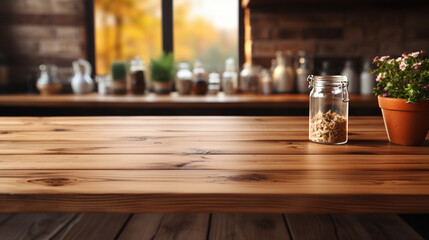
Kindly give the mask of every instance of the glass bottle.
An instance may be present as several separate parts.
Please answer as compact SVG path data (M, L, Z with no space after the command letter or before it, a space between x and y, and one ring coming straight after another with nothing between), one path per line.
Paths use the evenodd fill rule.
M96 78L95 78L98 85L98 91L99 95L105 95L112 94L113 92L112 79L111 75L97 75Z
M290 93L294 91L295 86L294 73L292 63L292 53L291 51L287 51L283 52L278 50L277 55L277 65L275 69L274 70L273 76L274 84L274 89L276 93Z
M222 80L222 89L225 94L229 95L233 94L237 92L238 84L238 78L237 73L235 70L235 63L233 58L230 58L226 60L225 67L225 72L223 73Z
M352 60L348 60L345 62L345 66L343 70L342 71L341 75L343 75L347 77L349 84L349 92L355 94L359 93L359 80L357 75L354 69L354 63Z
M145 71L145 64L143 60L141 60L139 56L136 56L134 60L131 61L130 72L131 92L132 94L141 95L145 93L146 86Z
M277 67L277 60L278 59L275 58L271 59L271 63L270 70L271 76L273 76L275 68Z
M220 78L218 73L211 73L209 74L208 87L208 94L212 95L216 95L220 90Z
M192 91L193 84L192 73L189 68L190 68L189 64L185 62L182 62L178 64L178 71L176 74L176 88L179 94L182 95L189 95Z
M363 95L370 95L373 93L373 89L376 85L375 76L369 72L369 71L371 67L371 61L368 59L364 61L364 62L362 71L360 75L360 82L361 84L360 89L360 93Z
M319 76L308 75L309 85L312 89L310 93L309 120L309 138L312 142L328 144L345 144L348 140L348 118L349 102L348 81L346 76L337 75Z
M244 93L258 93L259 91L259 84L260 80L258 79L260 78L259 73L257 67L253 65L250 63L246 63L243 65L243 69L240 74L240 91Z
M193 76L194 78L193 90L194 94L199 95L204 95L206 94L208 89L208 85L206 79L206 74L204 69L200 61L196 61L194 64Z
M301 50L302 51L298 51L298 58L296 64L297 89L298 93L308 93L309 91L307 80L308 75L310 75L312 70L310 59L305 51Z
M261 86L262 94L267 95L272 93L273 89L273 82L272 78L271 73L268 69L263 69L261 72Z
M43 64L39 66L40 72L40 76L38 79L36 84L37 88L42 95L45 95L56 94L60 92L62 88L62 83L61 85L60 81L57 76L57 67L54 65L45 65Z
M322 62L322 69L320 73L320 77L321 76L331 75L329 74L330 72L330 62L326 60Z
M72 77L71 84L72 89L75 94L84 94L92 92L92 91L94 87L94 83L90 75L91 75L91 64L86 60L82 59L78 59L78 60L73 62L73 64L74 76Z

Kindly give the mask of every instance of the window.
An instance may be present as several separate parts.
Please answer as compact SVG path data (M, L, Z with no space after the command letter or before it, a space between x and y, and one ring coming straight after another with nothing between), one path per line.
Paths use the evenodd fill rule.
M110 65L112 61L117 59L121 60L130 59L138 54L147 64L151 57L158 57L162 50L162 37L161 0L94 0L95 24L95 46L96 68L97 74L107 74L110 69Z
M95 48L96 70L97 74L108 74L111 61L118 59L123 60L132 58L138 54L148 64L151 58L158 57L162 51L162 19L169 16L162 16L163 5L161 0L94 0L95 38ZM220 71L224 69L225 58L234 57L238 65L238 2L231 0L173 0L173 39L169 39L174 45L174 51L175 60L192 62L197 59L202 61L206 69L210 71Z
M214 1L204 0L173 0L174 32L174 55L176 61L193 61L197 59L201 60L207 70L214 71L220 71L224 69L225 59L233 56L238 64L238 17L239 11L237 2L232 0L218 0Z

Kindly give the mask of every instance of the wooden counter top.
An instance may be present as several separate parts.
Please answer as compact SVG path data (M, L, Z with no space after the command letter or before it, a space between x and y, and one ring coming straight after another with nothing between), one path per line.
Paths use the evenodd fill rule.
M423 146L414 147L393 145L388 142L381 117L350 117L350 139L347 145L320 145L307 141L307 118L303 117L58 117L46 118L24 117L1 117L0 122L0 212L250 212L283 213L361 213L368 212L429 213L429 141Z
M169 95L157 95L152 93L141 96L131 95L120 96L116 95L101 96L95 93L87 95L54 95L50 96L30 95L0 95L0 106L15 107L13 106L36 107L135 107L156 108L175 107L190 108L194 107L209 108L237 108L235 107L246 108L265 107L272 108L308 108L308 94L290 94L268 95L254 95L244 94L228 96L221 93L216 96L179 96L176 92ZM351 95L351 107L372 108L378 108L376 96Z

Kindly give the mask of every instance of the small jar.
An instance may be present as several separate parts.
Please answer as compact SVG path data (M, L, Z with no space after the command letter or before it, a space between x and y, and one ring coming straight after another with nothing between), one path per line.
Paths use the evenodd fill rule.
M194 77L193 90L194 94L199 95L206 95L208 90L208 84L206 78L206 73L203 67L202 66L201 62L197 60L194 64L194 68L193 73Z
M261 82L262 94L267 95L272 93L273 91L273 80L270 71L267 69L263 69L261 72Z
M311 59L306 51L302 50L298 51L298 58L296 62L296 71L297 89L298 93L308 93L309 91L307 80L308 75L311 74L312 70L311 63Z
M348 82L347 77L338 75L334 76L316 76L310 75L307 79L309 83L309 88L313 88L310 93L309 118L309 139L313 142L327 144L345 144L348 140L348 117L349 101Z
M131 89L131 93L137 95L143 95L145 92L146 87L145 70L145 65L144 61L139 58L141 57L136 56L134 60L131 61L130 71Z
M181 95L187 95L191 94L192 89L193 85L192 73L189 68L190 68L188 63L184 62L178 64L178 69L179 69L176 75L176 88L180 96Z
M226 60L225 67L225 71L222 76L222 89L225 94L230 95L237 93L238 87L238 76L236 71L235 70L235 63L233 58L230 58Z
M218 73L217 73L214 72L209 74L208 89L208 94L213 95L217 95L220 90L220 78Z
M260 88L259 83L260 85L260 77L258 69L258 67L249 63L244 63L243 68L243 69L240 73L240 91L243 93L259 93Z
M110 75L97 75L95 79L98 84L98 91L99 95L108 95L113 93L112 80L112 79Z

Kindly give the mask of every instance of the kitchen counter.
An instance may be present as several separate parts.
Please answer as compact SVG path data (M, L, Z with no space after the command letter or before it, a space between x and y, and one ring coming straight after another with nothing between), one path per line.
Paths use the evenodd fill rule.
M87 95L55 95L49 96L14 94L16 95L0 95L0 114L4 116L27 116L78 115L82 116L87 115L250 115L254 116L265 115L308 115L308 103L309 99L308 94L288 94L262 95L242 94L229 96L222 93L217 95L197 96L179 96L176 92L169 95L157 95L152 93L141 96L131 95L120 96L116 95L101 96L95 93ZM380 114L376 96L351 95L350 109L352 115L376 115Z
M429 141L423 146L401 146L388 143L381 117L351 117L349 123L349 142L345 145L323 145L308 142L308 119L304 117L51 117L47 118L27 117L1 117L0 122L0 212L248 212L281 213L429 213Z

